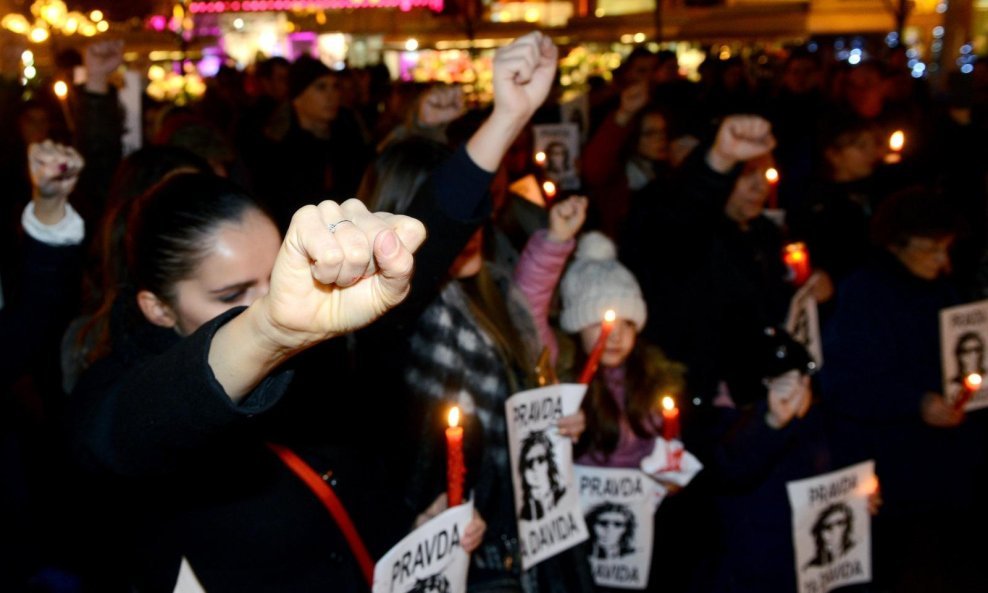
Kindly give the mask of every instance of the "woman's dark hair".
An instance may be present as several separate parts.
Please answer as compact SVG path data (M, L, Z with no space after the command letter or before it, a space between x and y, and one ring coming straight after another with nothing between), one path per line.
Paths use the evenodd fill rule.
M876 211L871 222L871 236L874 243L883 248L906 246L911 238L916 237L938 239L962 234L965 229L963 221L955 209L943 198L927 188L916 187L897 192L882 202Z
M176 283L191 276L206 255L214 232L222 223L240 221L249 209L263 210L259 203L232 182L211 174L199 173L186 173L172 176L140 197L136 202L128 220L129 231L126 242L127 265L128 273L136 290L148 290L166 302L172 301Z
M389 144L381 153L367 170L362 180L358 194L371 211L386 211L400 214L407 212L414 197L434 170L453 153L446 145L423 137L414 136Z
M118 166L110 183L106 208L100 222L97 237L92 246L100 251L91 258L99 261L86 277L87 292L95 297L91 302L93 314L81 327L75 339L75 347L86 352L83 364L89 364L107 354L110 340L109 318L113 305L122 287L130 284L127 271L125 241L128 217L136 199L164 179L177 172L195 172L204 173L210 171L208 163L189 151L176 147L151 145L140 149L125 158Z
M634 347L625 362L625 384L626 404L623 412L609 391L599 371L590 384L583 406L586 415L587 429L577 447L577 456L589 452L603 455L605 460L616 450L619 441L621 416L625 414L633 431L638 437L647 438L655 436L656 428L653 422L657 396L664 393L681 393L685 385L684 375L685 369L681 364L670 360L656 347L646 344L639 336ZM582 368L587 356L578 347L575 368Z

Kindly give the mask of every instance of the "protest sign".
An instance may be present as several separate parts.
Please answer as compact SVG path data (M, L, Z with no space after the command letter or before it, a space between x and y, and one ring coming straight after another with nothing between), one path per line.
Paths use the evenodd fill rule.
M580 384L555 384L518 393L509 398L506 403L508 442L523 569L527 569L546 559L587 539L587 532L580 506L579 496L576 488L570 439L559 434L556 425L561 418L577 412L587 387Z
M473 502L466 502L443 512L416 529L388 551L375 566L374 574L373 593L465 593L470 557L462 547L460 543L466 529L473 516Z
M964 389L965 378L974 373L988 380L985 356L985 346L988 341L988 299L972 303L943 309L940 313L940 326L943 393L949 402L956 402ZM988 407L988 390L983 383L974 392L963 407L967 410Z
M798 589L799 593L823 593L847 585L869 582L871 578L871 527L868 500L877 484L873 461L867 461L838 471L788 483L787 487L791 509Z
M626 589L644 589L648 584L652 555L654 520L654 513L667 491L644 472L634 469L593 467L577 465L575 469L580 498L590 538L589 562L595 583L599 586Z

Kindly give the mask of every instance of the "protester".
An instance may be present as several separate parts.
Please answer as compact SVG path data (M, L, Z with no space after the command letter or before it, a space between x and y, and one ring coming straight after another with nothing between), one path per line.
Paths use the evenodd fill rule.
M516 281L524 293L534 314L540 337L549 349L549 358L562 380L575 381L600 335L604 312L611 308L617 315L601 356L599 369L590 383L583 405L587 426L576 447L576 464L601 467L639 468L643 459L652 453L663 424L656 403L657 393L682 393L684 388L683 367L665 358L661 351L640 341L637 335L645 323L646 310L640 289L631 273L616 260L616 247L605 235L593 231L586 234L577 242L574 238L586 218L587 198L573 197L554 205L550 212L550 229L535 233L523 252L516 273ZM551 299L561 275L562 307L559 320L567 337L561 345L549 323ZM560 421L560 434L573 436L579 434L569 422ZM576 258L563 275L565 264L575 247ZM650 573L658 579L663 566L659 566Z
M824 417L817 406L813 406L812 376L818 368L804 347L783 330L770 327L751 343L757 350L758 370L767 384L768 397L747 410L729 412L724 420L725 432L710 469L718 485L717 507L723 527L723 537L717 554L715 591L786 591L797 587L796 562L793 549L791 512L786 486L787 482L817 475L833 470Z
M50 391L40 382L54 379L50 364L54 348L68 320L78 306L78 289L82 266L82 244L85 234L84 221L68 201L83 167L83 159L74 149L47 141L29 145L28 160L33 196L21 215L22 241L16 252L17 264L1 277L3 290L0 294L0 338L6 346L0 362L0 393L3 403L0 426L0 498L4 524L21 545L15 546L15 553L0 560L0 586L14 591L29 577L56 560L64 562L62 544L70 534L62 533L63 514L52 490L54 469L62 467L60 442L51 431L53 419L59 417L61 400L43 396Z
M613 238L618 236L630 207L631 195L656 179L669 177L670 145L670 118L664 109L649 105L648 83L642 82L623 90L619 109L606 117L584 148L581 160L581 171L588 195L592 201L591 223Z
M139 587L173 587L183 557L207 590L310 590L318 583L332 583L341 590L360 590L360 583L341 538L317 501L264 445L270 441L293 446L319 468L320 464L302 424L292 421L300 396L286 397L292 373L280 366L303 349L368 324L407 294L413 252L424 238L424 229L413 218L371 215L359 202L323 203L298 213L283 245L273 221L236 187L204 174L177 175L143 197L131 216L128 257L134 292L120 294L110 355L89 368L72 395L71 427L79 461L94 479L104 480L108 503L120 503L117 518L137 533L154 533L150 540L137 540L125 567ZM327 232L328 225L347 219L344 227ZM277 522L263 519L277 509ZM240 513L256 517L244 524Z
M939 315L944 308L958 303L955 290L946 277L950 268L950 247L961 227L955 212L929 191L920 189L893 195L881 206L873 221L873 237L880 251L874 259L841 283L836 311L824 328L824 367L821 375L824 399L835 418L834 456L842 465L874 458L885 504L874 528L875 582L896 591L927 590L976 590L977 566L967 547L959 543L974 537L983 521L976 489L978 472L983 471L985 445L983 420L956 409L945 400L940 362ZM916 469L929 467L933 480Z

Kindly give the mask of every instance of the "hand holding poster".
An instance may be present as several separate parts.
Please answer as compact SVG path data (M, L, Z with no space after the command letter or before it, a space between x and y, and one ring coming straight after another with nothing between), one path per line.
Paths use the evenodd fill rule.
M965 380L969 375L976 374L986 379L988 374L985 357L988 334L988 300L943 309L940 314L941 352L944 395L951 404L960 398L964 389ZM988 407L988 388L982 380L980 389L977 389L963 406L965 410L970 410Z
M600 586L628 589L644 589L648 583L653 541L653 514L666 493L665 489L642 472L634 469L602 468L576 465L575 469L581 502L590 536L591 547L589 559L595 583Z
M799 593L823 593L842 586L871 581L871 535L868 499L877 484L874 472L874 462L868 461L838 471L788 483L787 487L791 509L798 587Z
M822 347L817 302L813 292L816 278L812 277L796 292L791 301L785 327L786 331L798 342L804 346L818 368L822 367L823 361Z
M375 566L374 574L373 593L424 593L438 591L445 593L465 593L470 557L459 543L473 516L473 502L468 502L445 511L412 532L387 552Z
M587 387L579 384L556 384L518 393L506 401L507 431L523 570L527 569L546 559L588 538L582 513L573 470L572 443L569 438L559 435L556 425L561 418L577 413Z

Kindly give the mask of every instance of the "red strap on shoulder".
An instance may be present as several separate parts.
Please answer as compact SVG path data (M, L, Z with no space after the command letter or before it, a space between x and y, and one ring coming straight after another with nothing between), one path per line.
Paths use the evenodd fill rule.
M336 522L347 541L370 587L373 587L374 564L366 548L349 515L332 488L303 460L290 449L284 446L272 443L267 443L268 447L277 454L281 461L299 477L324 505Z

